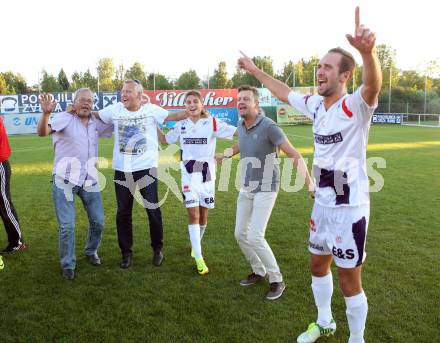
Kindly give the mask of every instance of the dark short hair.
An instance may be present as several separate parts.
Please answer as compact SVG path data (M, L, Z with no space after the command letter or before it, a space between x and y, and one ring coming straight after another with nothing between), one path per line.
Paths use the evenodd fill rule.
M339 63L339 72L342 73L348 71L352 73L353 73L355 66L355 62L354 58L351 53L339 47L329 49L328 53L337 53L341 55L341 59Z
M253 93L255 100L259 101L259 94L257 88L254 87L249 85L243 85L238 88L237 93L241 92L242 91L251 91Z

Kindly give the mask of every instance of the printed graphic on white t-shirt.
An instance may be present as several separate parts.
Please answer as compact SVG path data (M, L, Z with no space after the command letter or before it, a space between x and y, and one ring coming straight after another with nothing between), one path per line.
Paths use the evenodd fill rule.
M147 117L139 117L131 118L118 117L114 118L118 123L119 151L124 154L134 155L138 155L142 154L147 151L147 140L146 138L148 121Z
M168 111L156 105L148 104L141 106L139 110L134 112L127 110L121 102L116 104L109 106L98 112L101 120L107 123L114 123L115 142L113 152L113 168L120 171L131 172L152 168L158 166L158 153L157 124L162 124L168 115Z

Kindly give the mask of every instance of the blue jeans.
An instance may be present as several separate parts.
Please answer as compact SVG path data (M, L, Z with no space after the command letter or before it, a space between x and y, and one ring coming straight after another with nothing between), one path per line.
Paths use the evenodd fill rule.
M75 249L75 237L74 233L75 221L75 210L74 199L75 193L81 199L88 216L89 222L89 226L85 251L85 255L92 255L96 253L101 241L104 221L104 214L103 207L98 185L88 188L86 188L74 185L66 180L54 176L53 181L52 192L55 210L59 226L59 244L60 264L63 269L75 269L76 264Z

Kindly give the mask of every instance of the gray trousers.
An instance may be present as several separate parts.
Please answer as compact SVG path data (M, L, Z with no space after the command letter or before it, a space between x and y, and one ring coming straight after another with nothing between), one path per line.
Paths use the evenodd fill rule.
M277 197L278 192L261 192L253 193L242 190L240 191L237 202L235 237L246 259L250 264L254 273L264 276L267 274L269 278L269 282L281 282L283 278L274 255L265 238L265 234L266 228L269 218Z

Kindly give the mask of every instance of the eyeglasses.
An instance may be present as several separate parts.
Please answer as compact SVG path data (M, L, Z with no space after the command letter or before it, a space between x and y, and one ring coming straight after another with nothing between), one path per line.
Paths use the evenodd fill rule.
M88 104L93 104L93 100L88 98L78 98L78 102Z
M133 80L136 84L141 85L141 82L137 79L133 79Z

